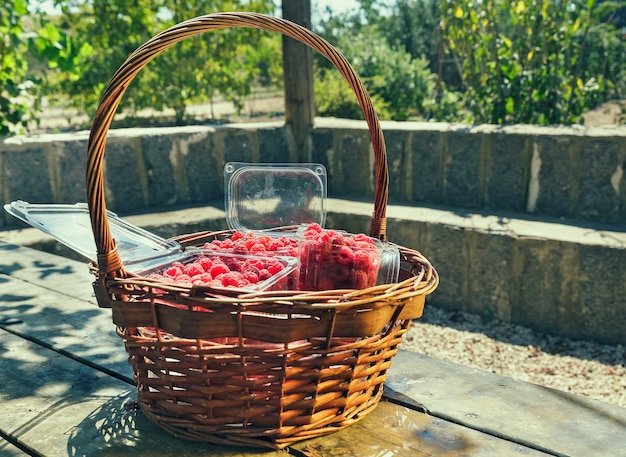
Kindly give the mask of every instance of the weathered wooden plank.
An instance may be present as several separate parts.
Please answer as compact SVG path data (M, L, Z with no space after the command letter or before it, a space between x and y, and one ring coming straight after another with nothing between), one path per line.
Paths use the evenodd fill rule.
M242 457L260 455L260 451L179 440L151 423L134 407L135 389L130 385L36 344L0 330L0 402L2 409L0 416L0 429L6 438L23 444L44 456L116 456L143 457L164 456L188 457L212 455L217 456ZM285 452L267 452L263 456L276 457L285 456ZM7 453L1 455L16 455L9 446L5 446Z
M48 253L0 241L0 273L21 280L38 285L43 288L93 303L93 306L97 306L91 285L94 277L89 273L87 263L71 260Z
M28 456L28 454L4 439L0 437L0 456L7 457L21 457Z
M400 351L395 357L385 385L388 393L392 390L400 392L402 397L421 403L433 414L500 436L505 436L522 443L531 443L538 448L552 451L557 455L582 457L611 456L626 456L626 409L583 397L529 383L523 382L482 370L465 367L412 352Z
M128 377L132 379L132 370L127 361L128 359L121 340L115 333L115 328L110 319L110 311L98 308L95 304L57 292L49 288L44 288L39 285L10 277L0 273L0 327L26 338L34 339L59 351L63 351Z
M371 457L418 457L435 456L439 457L466 456L497 457L520 455L537 457L548 455L541 452L503 440L403 407L382 401L373 413L340 433L296 444L292 447L311 457L343 457L348 456Z

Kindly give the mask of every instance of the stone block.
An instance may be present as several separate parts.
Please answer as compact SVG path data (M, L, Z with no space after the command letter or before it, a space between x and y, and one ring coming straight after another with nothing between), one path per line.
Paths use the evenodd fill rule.
M576 244L543 239L522 239L518 239L519 253L516 276L519 286L519 298L511 313L511 322L530 327L548 334L554 334L566 337L575 337L578 333L578 325L580 318L579 300L577 290L578 273L577 248Z
M446 158L444 166L443 191L444 197L443 204L465 208L481 208L483 204L481 180L482 182L482 135L472 135L465 131L451 131L446 134Z
M329 193L336 195L354 196L367 199L372 198L374 186L374 174L373 153L371 153L371 145L369 132L365 132L349 131L341 139L341 146L339 155L333 163L333 168L335 172L332 180L329 180Z
M433 203L438 204L442 202L442 188L441 173L443 146L442 141L443 133L439 131L417 131L412 134L410 149L411 151L411 170L412 192L411 199L417 202Z
M602 246L580 246L578 259L580 266L579 299L581 310L578 338L593 340L608 344L626 344L626 248L620 249Z
M333 152L333 131L330 129L322 129L318 128L313 130L311 134L312 150L311 156L314 163L321 163L325 165L330 177L330 158Z
M514 256L516 239L503 232L467 231L466 236L466 241L468 252L468 261L466 274L468 283L466 310L472 313L480 315L487 319L496 318L506 321L510 321L512 305L517 294L517 283L515 273Z
M178 148L182 151L181 158L182 165L185 175L185 180L187 184L187 193L189 201L194 203L215 201L223 199L223 165L217 160L213 134L209 132L204 132L199 135L181 136L178 140L181 146Z
M62 143L53 143L54 147L59 149L57 163L59 179L59 198L58 196L59 203L67 203L72 204L78 202L87 202L85 175L86 171L87 141L73 141Z
M7 202L22 200L32 203L54 203L53 189L51 183L52 179L49 173L49 166L44 147L34 147L21 150L10 150L3 153L2 162L3 166L0 177L4 186L4 192Z
M428 223L424 246L419 251L427 257L439 274L440 282L438 289L429 297L431 303L444 309L453 310L464 310L467 302L467 265L468 255L466 243L466 231L462 228L454 226Z
M571 202L576 190L577 173L575 163L575 155L573 151L573 137L559 135L555 136L538 135L534 139L534 156L540 160L540 167L538 177L538 192L534 212L550 216L561 217L567 217L573 214Z
M267 128L256 130L258 145L259 143L259 153L261 162L270 163L286 163L290 162L289 152L286 135L286 130L284 126L279 128Z
M580 189L578 201L577 217L584 220L593 220L608 223L626 223L626 217L620 214L620 205L622 201L622 196L620 191L626 184L623 171L624 161L621 157L620 143L616 141L600 141L595 138L593 142L587 138L582 139L581 170L585 172L580 174Z
M391 218L388 220L387 233L388 240L396 244L421 252L425 255L425 249L428 249L428 226L425 222L412 219L401 219Z
M105 188L107 199L107 208L121 214L127 214L147 207L142 188L142 180L140 174L142 170L138 170L137 151L130 143L109 141L107 144L104 166L105 182Z
M494 132L488 136L489 140L486 168L486 200L485 204L486 208L501 209L509 211L525 211L529 172L530 156L527 144L529 136Z
M181 202L180 193L180 183L176 174L175 166L177 159L177 152L174 147L174 140L171 136L162 135L158 136L146 136L141 139L141 148L146 179L147 187L147 196L149 206L166 206L175 204Z
M407 201L410 197L407 191L407 171L405 161L405 139L406 135L404 131L389 131L385 133L385 137L389 177L389 183L388 187L389 193L389 199L392 201Z
M252 142L250 136L252 132L236 130L233 130L228 132L224 139L224 149L223 151L224 163L233 161L240 162L255 162L255 155L252 146Z

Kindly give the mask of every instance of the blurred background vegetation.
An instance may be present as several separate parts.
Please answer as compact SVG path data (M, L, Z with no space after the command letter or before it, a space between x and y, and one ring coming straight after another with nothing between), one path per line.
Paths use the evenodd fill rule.
M357 0L358 8L336 12L329 8L321 12L312 0L314 31L330 41L346 55L370 92L381 119L441 121L502 124L523 123L545 125L582 123L584 113L609 100L626 99L626 2L615 0ZM26 132L52 107L77 110L89 117L95 112L101 92L112 75L134 49L170 25L213 11L252 11L280 15L280 6L273 0L206 0L202 2L179 0L72 0L55 2L55 15L34 0L0 0L0 136ZM179 43L143 69L126 93L122 104L125 114L117 125L136 125L140 110L172 111L175 125L190 122L189 108L195 104L227 99L239 110L252 93L264 92L280 96L282 92L281 36L250 29L230 29L208 33ZM322 56L315 56L315 100L317 116L361 118L361 112L346 83Z

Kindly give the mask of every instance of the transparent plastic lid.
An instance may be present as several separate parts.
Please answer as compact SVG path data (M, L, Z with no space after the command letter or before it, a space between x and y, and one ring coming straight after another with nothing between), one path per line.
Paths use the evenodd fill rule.
M97 259L97 251L95 243L87 203L78 203L73 205L61 204L32 204L18 200L4 206L5 210L12 215L51 236L88 259L93 260ZM112 236L115 240L120 255L126 269L133 272L142 271L149 265L153 264L166 257L177 256L182 252L181 246L174 241L166 240L138 227L121 220L115 213L107 211Z
M327 177L325 167L321 164L258 164L230 162L224 166L226 219L230 230L259 231L285 226L297 225L305 223L317 223L324 227L326 214Z

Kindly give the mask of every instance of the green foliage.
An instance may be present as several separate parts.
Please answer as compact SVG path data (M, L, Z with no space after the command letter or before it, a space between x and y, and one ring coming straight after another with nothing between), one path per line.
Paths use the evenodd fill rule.
M441 18L441 0L398 0L391 8L390 14L380 18L381 22L379 28L389 43L400 46L414 58L423 57L428 59L431 64L431 70L436 73L441 39L439 28Z
M351 89L345 80L338 71L334 71L329 69L324 69L315 79L315 96L316 114L320 116L335 117L347 119L364 119L363 113ZM378 94L370 94L375 109L380 119L391 119L391 114L389 104L382 99Z
M472 113L474 122L496 123L568 124L579 122L584 111L595 104L602 96L608 81L584 65L585 54L588 49L593 22L592 17L596 1L578 2L539 0L444 0L442 25L450 52L457 63L464 84L465 104Z
M36 72L37 67L64 67L71 54L71 41L51 23L45 20L37 10L29 11L27 0L0 0L0 136L22 132L29 121L33 120L41 104L41 93L39 89L43 81L42 71Z
M20 0L3 0L0 9L0 89L0 136L9 133L11 127L21 124L23 115L27 112L26 102L18 99L18 97L23 97L24 86L27 79L27 62L19 57L24 51L24 46L22 40L24 32L23 18L27 13L26 5Z
M348 59L365 84L377 106L378 115L382 119L405 120L412 118L423 118L428 114L435 85L435 77L428 69L428 62L421 58L413 58L405 51L389 44L374 25L358 24L357 30L348 30L334 36L334 43ZM352 94L338 86L338 80L327 63L319 65L315 94L316 108L319 115L362 118L358 105Z
M186 108L193 103L212 100L218 93L241 107L241 98L250 93L252 83L263 77L267 82L276 78L275 62L280 62L275 42L259 31L238 28L210 32L184 40L168 49L142 70L126 92L122 108L135 112L147 107L160 111L166 108L174 109L176 123L184 122ZM134 50L157 33L172 25L212 11L242 11L270 12L274 6L271 0L218 0L199 2L180 0L173 2L162 0L97 0L87 3L77 0L74 4L63 1L66 25L92 49L73 74L58 74L58 82L64 93L71 96L70 105L83 109L90 114L95 111L101 93L115 71Z

